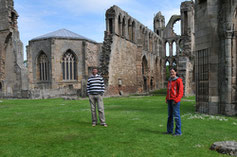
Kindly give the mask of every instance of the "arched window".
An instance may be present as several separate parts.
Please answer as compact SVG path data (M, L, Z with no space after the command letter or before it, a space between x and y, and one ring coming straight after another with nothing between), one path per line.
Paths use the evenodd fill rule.
M121 18L119 14L118 21L118 35L121 36L122 35L121 31L121 27L122 23L121 22Z
M128 39L131 40L132 40L132 32L131 23L131 19L128 20L128 26L127 24L128 28L127 26L128 30Z
M172 45L173 55L174 56L176 56L177 52L176 54L176 42L174 41Z
M175 68L177 67L177 64L175 59L172 64L172 67Z
M111 18L109 18L109 33L112 34L114 30L113 29L113 19Z
M150 50L148 49L149 43L148 45L149 41L149 38L148 33L149 32L145 31L145 40L144 38L145 46L145 50Z
M170 62L167 60L165 64L166 72L166 80L168 80L170 76L170 70L169 72L170 66Z
M143 49L146 49L146 36L145 29L143 27L143 32L142 36L143 40Z
M38 68L39 74L38 72L39 76L39 80L41 81L45 81L49 80L49 68L47 55L43 52L41 52L38 58Z
M125 22L125 18L123 18L122 25L122 36L125 37L125 26L126 26Z
M166 57L170 56L169 55L169 44L170 43L166 42Z
M76 58L74 54L71 50L69 50L63 55L62 62L62 66L63 80L68 80L66 81L75 80L77 79L77 65Z
M133 20L132 25L132 41L135 41L135 30L136 32L135 27L135 22Z
M148 69L148 65L146 57L144 56L142 59L142 73L143 75L146 74L146 73Z

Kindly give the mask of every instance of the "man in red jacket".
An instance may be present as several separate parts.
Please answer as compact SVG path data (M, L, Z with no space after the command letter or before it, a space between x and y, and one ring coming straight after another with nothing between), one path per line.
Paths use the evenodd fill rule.
M168 115L167 130L166 134L172 134L173 132L173 116L175 119L176 126L174 136L178 136L182 135L181 129L181 125L180 108L180 103L181 99L183 96L183 83L181 78L176 75L177 70L175 68L171 68L170 71L170 77L168 82L167 91L166 102L168 105Z

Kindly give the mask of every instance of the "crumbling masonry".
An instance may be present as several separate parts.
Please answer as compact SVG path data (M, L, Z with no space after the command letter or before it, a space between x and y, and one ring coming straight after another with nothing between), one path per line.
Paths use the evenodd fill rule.
M167 81L167 69L172 66L177 67L179 75L183 78L185 95L192 95L196 93L196 110L201 113L235 115L237 114L237 50L236 46L237 26L237 0L206 0L186 1L181 4L180 9L180 15L173 15L165 27L165 17L159 11L154 18L154 30L152 31L117 6L113 6L106 11L106 29L104 33L104 43L96 43L96 42L64 29L53 32L31 40L27 48L28 72L23 63L23 57L22 44L19 38L19 33L17 27L17 13L14 9L13 0L0 0L0 96L4 98L47 98L67 96L71 97L86 96L86 81L90 74L90 70L94 67L98 67L105 80L107 90L105 94L109 96L118 95L124 95L138 93L145 93L156 89L165 88ZM174 25L177 21L181 21L181 35L176 34L173 29Z
M19 34L17 24L18 13L14 10L13 5L13 0L0 0L0 96L3 97L11 97L17 98L28 97L27 91L28 89L27 72L26 68L23 63L23 45L19 38Z

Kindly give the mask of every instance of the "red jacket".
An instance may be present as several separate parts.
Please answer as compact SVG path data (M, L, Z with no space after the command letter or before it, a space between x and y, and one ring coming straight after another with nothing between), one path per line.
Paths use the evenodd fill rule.
M166 100L174 100L175 104L176 103L180 102L182 97L183 97L183 83L181 78L177 77L172 79L171 78L169 79L167 87L167 93Z

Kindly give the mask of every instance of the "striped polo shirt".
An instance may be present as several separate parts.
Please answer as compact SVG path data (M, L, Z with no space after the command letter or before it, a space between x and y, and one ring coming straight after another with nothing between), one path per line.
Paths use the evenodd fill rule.
M100 75L96 74L95 76L93 75L92 75L88 78L87 87L87 93L90 95L94 95L103 94L105 89L104 81L102 77Z

